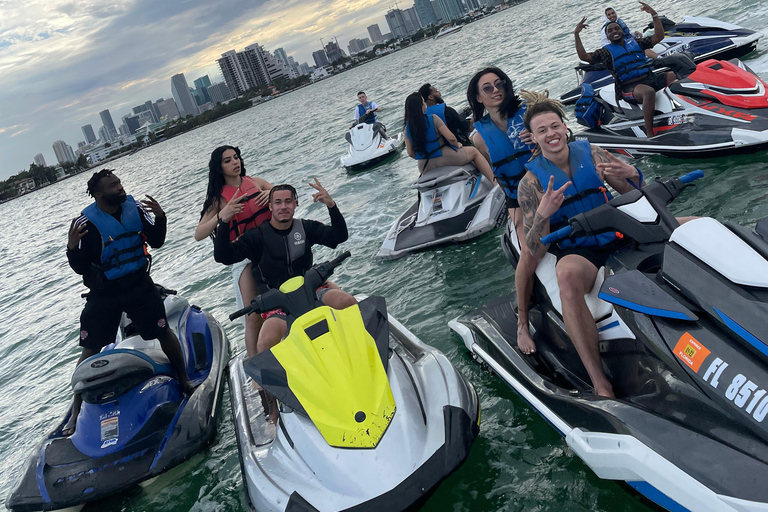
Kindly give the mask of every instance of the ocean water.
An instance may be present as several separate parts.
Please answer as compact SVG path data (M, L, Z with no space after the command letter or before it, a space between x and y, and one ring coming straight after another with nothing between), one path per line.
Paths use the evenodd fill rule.
M448 328L446 322L512 289L514 276L499 247L500 229L464 245L440 248L393 262L377 262L374 257L390 225L415 199L410 186L417 176L416 164L404 154L370 171L353 175L340 168L338 158L346 151L344 133L352 117L356 91L362 90L383 107L382 117L392 134L401 129L404 98L427 80L440 89L449 106L464 107L466 86L473 73L489 64L503 68L523 89L548 89L556 96L575 86L573 28L584 13L596 22L583 34L587 47L597 44L603 4L570 0L533 0L472 24L456 34L417 45L111 163L130 194L138 197L148 193L158 199L170 218L166 245L154 251L153 278L213 313L224 324L234 353L243 348L243 324L228 322L227 315L235 309L230 269L213 262L211 241L194 242L193 235L205 194L208 156L217 145L229 144L241 147L248 172L276 183L290 182L299 189L299 216L327 221L326 208L312 203L309 181L316 176L331 193L347 220L351 237L339 250L317 249L316 262L348 248L353 254L333 279L351 292L384 295L391 313L425 341L442 350L475 385L483 407L481 432L466 463L443 483L422 508L431 511L652 511L648 502L618 483L599 480L570 450L561 437L498 378L470 360L460 341ZM67 264L64 251L69 223L88 203L85 174L0 206L4 227L0 232L0 362L0 498L6 498L28 455L64 412L70 396L68 383L79 354L78 329L84 286ZM217 438L208 449L149 484L91 506L85 510L142 511L246 511L227 390ZM768 153L745 156L683 161L654 156L638 162L646 176L679 175L701 167L706 175L672 205L678 214L712 216L749 225L768 215ZM768 33L768 4L759 1L667 0L651 4L661 13L678 20L685 14L707 15ZM639 28L649 21L635 1L612 4L631 28ZM768 79L768 41L762 41L759 51L749 56L747 64Z

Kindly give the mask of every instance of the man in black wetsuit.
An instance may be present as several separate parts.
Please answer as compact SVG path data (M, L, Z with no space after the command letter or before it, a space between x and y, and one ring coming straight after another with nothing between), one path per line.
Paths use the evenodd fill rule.
M176 374L183 392L191 394L193 387L187 375L178 338L168 326L163 302L149 274L149 257L145 250L145 242L155 249L165 242L167 220L164 212L157 201L150 197L140 202L127 195L118 177L110 169L104 169L92 175L88 183L88 192L96 201L84 209L80 217L73 219L69 230L66 254L70 265L75 272L83 276L83 282L90 290L81 318L80 343L82 351L78 364L99 352L104 346L114 342L122 313L127 313L142 339L158 339ZM66 436L74 432L82 401L79 396L75 396L70 419L62 430Z
M427 107L427 114L434 114L438 115L448 128L457 138L463 145L472 145L469 135L469 122L452 108L446 105L439 91L429 83L426 83L420 87L418 91L426 103Z
M316 221L294 218L295 209L298 203L296 191L291 185L275 185L270 192L269 205L272 215L270 222L264 222L258 228L249 230L234 242L230 242L229 229L230 219L221 216L214 242L214 256L216 261L225 264L232 264L248 258L252 261L252 272L260 293L279 288L282 283L295 276L303 276L313 265L312 245L321 245L334 248L348 239L347 227L343 217L332 198L316 179L310 185L317 191L313 196L314 202L321 202L327 206L331 220L331 227ZM287 332L286 314L281 310L274 310L261 314L265 321L261 328L257 344L257 354L277 345ZM327 281L316 292L317 299L335 309L343 309L356 303L355 298Z

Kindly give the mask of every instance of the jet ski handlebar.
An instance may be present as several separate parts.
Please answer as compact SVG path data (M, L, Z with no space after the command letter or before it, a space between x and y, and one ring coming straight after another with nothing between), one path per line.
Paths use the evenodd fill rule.
M668 204L678 196L682 190L704 176L703 171L697 170L682 176L673 178L658 178L641 190L633 190L613 199L608 203L568 219L568 225L541 238L542 244L548 245L572 236L581 237L614 231L627 236L641 244L660 242L667 240L678 224L674 216L667 208ZM648 223L639 220L626 212L632 209L631 205L639 204L644 200L646 207L651 206L657 215L656 221Z
M332 260L317 264L307 271L302 282L297 288L286 292L276 289L272 289L255 297L249 305L229 315L231 321L248 314L265 312L277 309L282 309L290 314L299 315L314 308L316 303L315 292L333 273L334 269L351 256L350 251L346 251Z

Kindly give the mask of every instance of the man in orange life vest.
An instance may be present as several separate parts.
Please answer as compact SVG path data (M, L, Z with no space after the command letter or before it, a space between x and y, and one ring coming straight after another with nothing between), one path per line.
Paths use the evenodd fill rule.
M90 290L81 318L80 343L82 351L78 364L101 351L103 347L114 341L122 314L126 312L143 339L158 339L176 374L183 392L190 395L194 388L187 375L178 338L168 326L163 302L148 272L149 259L145 249L145 241L154 248L160 247L165 241L167 219L164 212L157 201L150 197L140 203L127 195L118 177L109 169L104 169L92 175L88 183L88 193L96 200L82 211L82 215L72 221L68 234L67 257L70 265L75 272L83 276L83 282ZM63 430L64 435L71 435L74 431L82 400L75 395L70 418Z

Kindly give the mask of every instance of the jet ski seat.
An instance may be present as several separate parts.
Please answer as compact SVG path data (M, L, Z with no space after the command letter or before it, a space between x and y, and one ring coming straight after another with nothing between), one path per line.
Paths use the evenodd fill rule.
M479 175L479 171L477 171L473 165L468 164L461 166L446 166L433 169L421 175L412 187L420 192L424 192L428 190L433 189L439 186L447 186L454 183L465 180L469 176L474 174Z
M137 339L143 341L137 336L126 342L122 343L114 350L105 354L97 354L83 361L76 369L72 376L71 383L74 393L81 396L85 402L99 404L115 400L131 389L155 375L163 374L173 375L171 368L165 355L162 350L150 349L148 354L130 347L128 342Z
M642 105L633 100L626 100L621 96L619 88L603 87L598 92L601 99L618 110L621 111L631 120L642 118ZM675 108L670 98L665 93L665 89L656 92L655 112L665 114L673 112Z
M562 305L557 282L556 271L555 267L557 262L555 254L547 253L539 263L536 271L536 275L539 280L544 286L551 301L555 309L562 315ZM605 268L601 267L598 271L595 283L592 289L585 297L589 309L595 321L599 321L611 315L614 310L613 305L597 297L605 277ZM520 243L512 220L508 220L507 233L514 248L519 255L521 250Z

